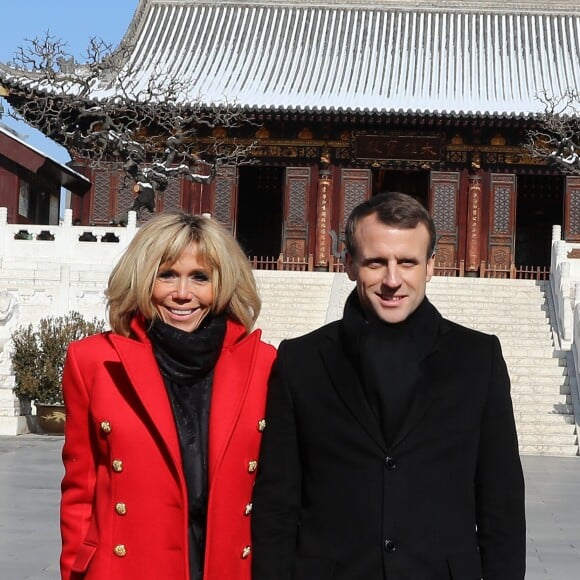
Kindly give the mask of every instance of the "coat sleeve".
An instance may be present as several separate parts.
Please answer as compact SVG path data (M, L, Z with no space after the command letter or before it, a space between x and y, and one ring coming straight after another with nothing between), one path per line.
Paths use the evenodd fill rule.
M88 392L74 354L74 344L68 351L63 374L63 393L66 411L65 440L62 454L65 472L61 487L61 508L60 513L62 548L60 563L62 580L69 580L73 564L78 555L83 541L86 537L91 519L96 476L94 447L91 443L91 436Z
M286 367L286 346L284 341L280 346L269 384L269 389L266 408L266 428L263 436L257 477L253 495L252 526L253 559L252 564L252 580L291 580L294 561L301 494L301 467L293 402L288 383L289 379Z
M523 580L525 572L525 550L526 538L524 482L518 447L518 443L510 391L510 381L498 338L492 336L492 361L488 397L483 414L475 484L477 508L477 533L482 562L484 580Z

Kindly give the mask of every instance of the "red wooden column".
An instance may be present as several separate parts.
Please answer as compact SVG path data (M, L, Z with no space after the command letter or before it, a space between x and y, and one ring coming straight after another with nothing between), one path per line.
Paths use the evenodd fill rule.
M92 200L95 194L95 176L94 169L88 165L85 161L74 158L70 167L91 181L91 186L87 192L82 197L74 194L71 195L71 208L73 212L73 224L77 219L83 224L88 224L91 220L91 214ZM16 223L16 219L11 220L9 215L9 223L12 222Z
M482 179L479 174L475 173L468 176L468 199L467 222L466 259L465 270L468 272L477 272L479 268L481 259L481 252L480 248L481 240L481 219L482 187Z
M432 171L430 175L430 212L433 218L437 232L436 263L454 265L457 258L458 234L458 203L460 183L460 174L456 172L444 172Z
M225 165L220 167L216 175L211 183L210 194L210 205L212 217L223 225L235 236L236 230L237 197L238 189L238 176L237 167L232 165Z
M330 241L329 228L330 230L332 179L331 172L323 169L320 173L318 181L317 204L316 227L315 267L326 267L328 263L330 251Z
M206 183L189 180L182 177L180 188L180 205L183 210L194 215L199 215L205 213L213 214L215 195L215 188L216 178ZM237 201L237 174L229 175L232 171L229 169L224 173L216 176L218 180L226 177L226 182L220 185L220 195L222 195L221 188L227 199L229 187L229 196L233 195ZM197 166L196 173L209 176L210 172L210 168L203 166ZM230 209L226 209L225 216L222 216L227 222ZM231 190L232 180L235 185L235 191ZM234 208L234 215L237 215L237 210ZM231 166L235 172L236 166ZM226 201L226 207L230 202ZM220 199L220 206L223 206Z
M306 258L307 253L309 196L311 187L312 172L310 167L287 167L286 172L284 195L283 252L286 257Z
M564 240L572 242L580 242L580 177L572 176L567 176L566 178L564 208Z
M514 248L516 204L516 176L512 174L491 174L490 188L489 225L489 260L491 267L508 268L514 262Z
M23 181L15 174L0 166L0 205L7 208L7 215L8 223L18 223L19 205L20 196L22 196Z

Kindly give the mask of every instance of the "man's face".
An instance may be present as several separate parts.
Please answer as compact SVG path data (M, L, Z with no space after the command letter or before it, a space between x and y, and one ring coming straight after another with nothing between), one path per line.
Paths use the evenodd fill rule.
M360 302L367 315L376 317L385 322L393 324L405 321L418 307L425 297L426 283L432 278L434 267L434 255L427 259L427 253L429 245L429 233L427 227L421 223L411 229L403 229L382 224L374 213L361 219L357 224L354 236L356 251L356 256L346 255L346 270L350 279L355 281Z

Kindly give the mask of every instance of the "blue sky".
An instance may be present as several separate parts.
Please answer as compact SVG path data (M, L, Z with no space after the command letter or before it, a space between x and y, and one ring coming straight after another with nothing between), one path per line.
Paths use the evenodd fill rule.
M67 51L80 61L91 37L96 37L115 45L119 43L128 27L138 4L138 0L100 0L94 3L89 3L82 0L2 0L0 4L0 20L1 24L0 43L0 61L5 62L12 60L19 45L26 45L26 38L44 37L46 30L67 44ZM70 160L68 152L28 125L14 122L3 115L1 122L17 130L30 144L56 160L64 163ZM7 103L0 98L5 109Z

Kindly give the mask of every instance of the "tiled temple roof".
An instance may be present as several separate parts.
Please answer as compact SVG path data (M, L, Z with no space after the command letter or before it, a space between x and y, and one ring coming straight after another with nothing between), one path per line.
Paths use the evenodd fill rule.
M526 117L543 109L539 94L560 95L569 89L580 89L580 10L571 1L537 2L425 0L367 1L235 2L228 0L141 0L124 42L132 46L130 61L138 87L145 87L150 78L161 71L188 84L187 99L211 104L232 102L249 109L304 111L330 111L422 114L427 115ZM0 80L15 82L11 70L0 68ZM102 89L94 92L95 99L111 92Z

